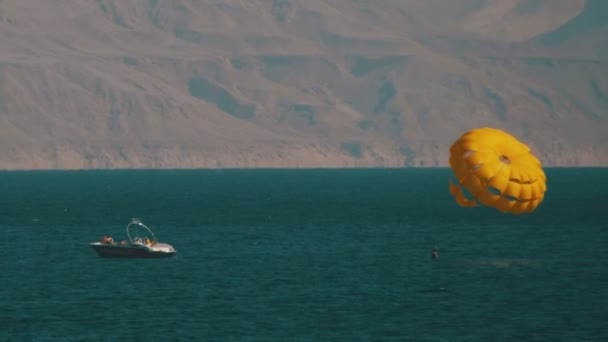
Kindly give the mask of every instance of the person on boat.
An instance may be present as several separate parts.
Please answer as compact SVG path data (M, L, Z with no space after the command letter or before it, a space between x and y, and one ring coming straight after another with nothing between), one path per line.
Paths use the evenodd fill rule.
M432 258L433 260L437 260L439 258L438 253L438 251L436 247L434 247L432 253Z
M113 240L112 237L106 236L103 237L101 242L104 244L113 244Z

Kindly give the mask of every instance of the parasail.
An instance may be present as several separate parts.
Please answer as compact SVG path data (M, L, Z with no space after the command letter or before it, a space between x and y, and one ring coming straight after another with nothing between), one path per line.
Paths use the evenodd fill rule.
M530 148L511 135L501 130L493 128L477 128L465 133L451 146L449 162L454 175L450 181L450 192L458 204L464 207L474 207L480 204L494 208L501 212L514 214L529 213L535 210L542 201L546 190L546 177L539 159L531 153Z

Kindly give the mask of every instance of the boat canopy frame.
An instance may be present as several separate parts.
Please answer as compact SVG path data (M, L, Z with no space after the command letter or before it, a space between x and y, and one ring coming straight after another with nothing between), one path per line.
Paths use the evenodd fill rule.
M126 230L127 235L131 244L135 243L131 236L130 231L133 226L138 226L143 228L150 233L151 237L152 237L152 241L157 241L155 236L151 229L144 224L143 224L139 218L132 218L131 222L127 225ZM137 235L136 238L138 237Z

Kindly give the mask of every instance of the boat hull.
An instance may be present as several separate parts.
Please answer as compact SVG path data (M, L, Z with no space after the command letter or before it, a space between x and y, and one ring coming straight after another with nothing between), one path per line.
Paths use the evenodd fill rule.
M167 258L171 257L176 253L173 251L156 251L145 246L141 245L113 245L107 244L93 243L90 244L93 249L100 257L109 258Z

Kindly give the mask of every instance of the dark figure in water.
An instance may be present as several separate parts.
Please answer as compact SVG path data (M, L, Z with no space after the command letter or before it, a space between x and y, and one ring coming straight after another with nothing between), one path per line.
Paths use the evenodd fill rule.
M432 258L433 260L437 260L439 258L438 253L438 251L436 247L433 250L432 254Z

